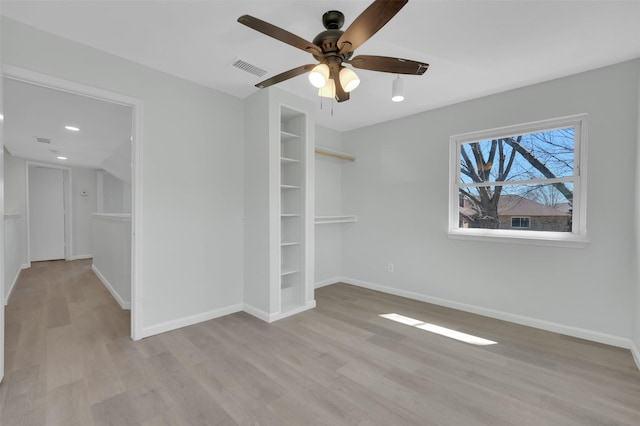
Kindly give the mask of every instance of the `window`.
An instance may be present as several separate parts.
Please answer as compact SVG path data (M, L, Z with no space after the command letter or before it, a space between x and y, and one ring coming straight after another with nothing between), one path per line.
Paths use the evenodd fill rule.
M511 228L530 228L530 218L526 217L512 217L511 220Z
M585 207L586 119L585 115L580 115L452 136L450 140L450 192L449 233L452 238L477 239L582 247L586 245Z

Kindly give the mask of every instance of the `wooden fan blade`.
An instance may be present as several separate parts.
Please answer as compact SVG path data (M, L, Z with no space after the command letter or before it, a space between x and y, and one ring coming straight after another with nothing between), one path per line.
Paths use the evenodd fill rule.
M428 64L406 59L380 56L358 55L349 62L354 68L399 74L423 75L430 65Z
M259 88L265 88L289 79L305 73L313 69L317 64L308 64L289 70L254 85Z
M365 42L379 30L398 13L401 8L409 1L407 0L375 0L371 5L356 18L338 40L337 45L341 54L352 52Z
M238 18L238 22L264 34L290 45L313 54L322 54L322 50L317 46L306 40L296 35L262 20L248 15L244 15Z
M343 102L349 100L350 96L348 92L345 92L340 82L339 75L340 68L338 63L330 65L331 71L331 78L334 80L336 92L336 100L339 102Z

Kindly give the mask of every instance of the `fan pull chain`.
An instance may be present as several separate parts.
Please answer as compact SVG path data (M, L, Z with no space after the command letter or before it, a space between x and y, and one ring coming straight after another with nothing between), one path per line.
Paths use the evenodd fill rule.
M334 116L334 101L335 100L331 99L331 116ZM323 110L323 101L321 96L320 99L320 109Z

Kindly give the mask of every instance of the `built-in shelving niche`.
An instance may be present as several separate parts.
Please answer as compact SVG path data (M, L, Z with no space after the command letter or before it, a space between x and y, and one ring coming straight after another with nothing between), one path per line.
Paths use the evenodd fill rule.
M306 117L303 113L281 106L280 111L280 223L281 230L280 247L280 295L281 315L285 315L289 312L304 307L305 303L305 232L305 220L307 213L305 209L305 177Z

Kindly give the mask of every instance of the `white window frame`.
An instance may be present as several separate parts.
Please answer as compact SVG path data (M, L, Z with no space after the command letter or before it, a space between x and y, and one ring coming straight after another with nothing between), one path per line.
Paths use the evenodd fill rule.
M455 135L450 137L449 207L449 220L448 235L452 239L475 240L579 248L587 247L588 241L586 227L586 175L587 153L587 113L569 116ZM572 232L556 232L525 230L464 228L459 226L459 189L461 185L460 168L461 145L472 142L510 137L517 135L574 127L574 175L571 180L574 186ZM556 180L544 179L529 180L522 183L550 183Z

